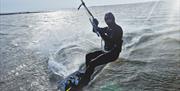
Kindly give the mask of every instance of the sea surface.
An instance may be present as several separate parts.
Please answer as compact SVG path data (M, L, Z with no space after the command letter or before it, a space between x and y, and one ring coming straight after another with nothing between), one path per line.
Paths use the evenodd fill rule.
M79 10L75 9L66 9L52 12L32 13L24 14L0 15L0 91L56 91L57 81L61 80L70 74L79 69L79 66L85 62L85 55L90 52L97 50L101 50L101 38L92 32L92 27L89 22L88 17L83 9ZM107 64L101 72L90 82L88 86L84 87L82 91L180 91L180 0L166 0L162 1L131 4L127 4L104 6L89 7L95 17L99 20L100 24L99 26L103 27L107 26L104 21L104 13L111 12L115 15L116 21L123 29L124 34L123 39L124 40L123 49L118 59L114 62Z

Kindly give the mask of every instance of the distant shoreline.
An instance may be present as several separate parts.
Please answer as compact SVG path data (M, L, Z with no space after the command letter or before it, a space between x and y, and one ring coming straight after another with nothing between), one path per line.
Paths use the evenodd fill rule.
M13 12L7 13L9 12L5 13L0 13L0 17L2 15L13 15L22 14L26 14L39 13L45 13L59 11L57 10L53 10L51 11L27 11L17 12ZM62 8L61 10L63 10ZM66 10L67 10L67 9L66 8Z
M19 12L7 13L0 13L0 15L13 15L20 14L24 14L37 13L45 13L45 11L38 11L36 12ZM47 10L46 12L48 12Z

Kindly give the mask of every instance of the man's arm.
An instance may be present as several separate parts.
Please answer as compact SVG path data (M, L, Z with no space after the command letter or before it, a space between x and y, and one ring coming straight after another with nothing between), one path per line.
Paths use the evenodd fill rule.
M114 42L111 40L113 39L109 37L106 33L107 27L103 28L98 28L98 31L102 39L105 41Z
M106 32L107 27L103 28L98 27L98 25L99 23L97 19L95 18L93 21L94 23L97 27L96 26L97 32L94 28L93 26L93 32L95 33L99 32L98 33L101 37L103 40L108 41L110 38L109 39L107 35L105 35L105 30Z

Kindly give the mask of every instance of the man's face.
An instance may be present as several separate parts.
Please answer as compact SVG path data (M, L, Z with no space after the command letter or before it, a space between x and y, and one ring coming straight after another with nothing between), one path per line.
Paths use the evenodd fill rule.
M108 16L105 16L105 21L107 25L110 25L114 23L112 22L114 22L112 18Z

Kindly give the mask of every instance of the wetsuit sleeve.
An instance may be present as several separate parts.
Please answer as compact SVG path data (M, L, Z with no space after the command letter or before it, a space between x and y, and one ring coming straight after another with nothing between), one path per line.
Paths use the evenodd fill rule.
M106 35L106 31L107 27L103 28L98 28L98 31L101 37L104 41L112 41L112 39L108 36Z
M107 35L106 34L106 28L99 28L98 31L104 41L108 41L109 42L114 43L118 40L120 35L117 34L119 33L114 33L112 37L112 38Z
M97 30L97 31L100 35L102 38L102 39L106 41L108 37L108 36L105 35L106 32L105 32L107 28L108 27L102 28L98 27ZM93 27L93 32L96 33L96 32Z

